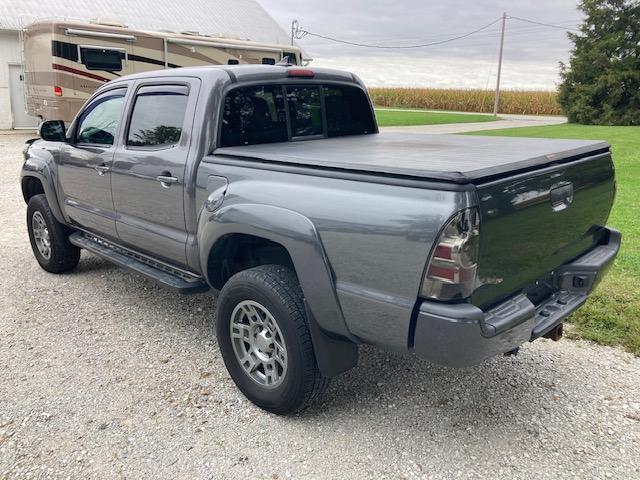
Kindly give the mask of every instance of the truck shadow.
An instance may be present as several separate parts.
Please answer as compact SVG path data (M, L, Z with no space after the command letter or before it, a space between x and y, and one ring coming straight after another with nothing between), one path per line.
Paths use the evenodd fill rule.
M320 420L327 421L350 418L349 424L354 425L355 418L370 422L383 418L391 422L394 434L409 429L424 428L432 431L435 423L442 422L456 429L482 429L513 428L513 417L504 413L525 412L533 416L544 415L549 402L556 402L556 385L564 374L556 354L547 352L540 356L537 347L525 346L519 357L499 357L476 367L464 369L452 369L431 364L413 355L388 353L369 346L361 346L359 366L333 379L328 391L303 413L289 417L277 417L279 421L300 423L300 427ZM119 297L118 301L134 305L146 319L163 315L156 321L171 323L171 328L179 336L215 343L215 293L186 296L164 289L152 281L114 266L96 257L85 255L76 271L78 275L97 275L105 279L105 284L118 284L111 292L105 291L101 301L112 302L114 293ZM214 344L217 358L213 368L220 370L215 377L228 377ZM257 414L268 415L244 400L248 408L255 408ZM199 352L201 361L207 352Z
M334 379L327 393L313 407L301 414L301 421L322 417L340 417L346 414L370 417L393 418L394 430L415 429L423 425L433 429L434 423L445 423L454 428L465 429L486 428L495 429L513 422L512 413L525 412L543 416L550 402L557 401L556 386L562 374L548 357L537 358L537 353L526 346L518 357L498 357L478 366L461 369L455 369L435 365L409 354L405 355L383 352L373 347L363 346L360 350L360 361L356 368Z

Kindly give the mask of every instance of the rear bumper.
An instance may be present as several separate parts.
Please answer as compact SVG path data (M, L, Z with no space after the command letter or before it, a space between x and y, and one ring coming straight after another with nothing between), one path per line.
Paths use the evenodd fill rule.
M584 304L589 294L599 282L619 251L622 235L616 230L608 229L607 241L570 263L560 267L553 272L554 293L536 307L522 292L485 312L472 304L447 304L425 301L420 306L415 327L413 350L416 354L435 363L456 367L475 365L487 359L514 349L526 342L535 340L554 328L575 310Z

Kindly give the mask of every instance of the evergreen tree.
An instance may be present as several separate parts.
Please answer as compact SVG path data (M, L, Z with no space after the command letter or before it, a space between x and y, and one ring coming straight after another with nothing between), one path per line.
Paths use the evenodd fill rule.
M585 15L585 20L580 29L580 33L569 33L569 37L574 44L569 65L561 63L561 74L562 82L559 89L559 101L571 122L602 125L640 125L640 0L581 0L579 8Z

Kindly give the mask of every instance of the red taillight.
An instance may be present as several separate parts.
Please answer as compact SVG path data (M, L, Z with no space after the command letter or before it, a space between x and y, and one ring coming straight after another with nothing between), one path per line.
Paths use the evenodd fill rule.
M435 249L433 256L435 258L450 260L452 259L452 253L453 251L451 246L449 245L438 244Z
M430 265L428 271L428 277L435 277L453 282L455 281L456 271L452 268L433 265Z
M305 77L309 78L315 76L315 74L312 70L308 69L296 68L292 68L288 70L288 76L291 77Z
M58 86L54 86L53 88L54 94L55 96L59 96L59 97L63 96L63 91L62 87Z
M465 299L471 295L477 286L477 277L479 246L479 213L477 209L473 208L459 212L448 222L437 241L427 267L421 290L423 297L439 300Z

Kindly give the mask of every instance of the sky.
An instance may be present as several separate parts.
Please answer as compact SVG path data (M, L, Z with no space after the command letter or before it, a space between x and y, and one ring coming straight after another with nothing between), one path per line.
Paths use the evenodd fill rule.
M403 46L435 42L466 34L497 20L505 12L510 16L576 29L582 17L576 6L576 0L395 0L257 0L287 32L291 30L291 20L298 19L301 28L310 32L359 43L390 46ZM381 49L350 46L308 35L297 42L313 60L312 65L348 69L359 75L368 86L388 86L491 89L495 87L499 48L500 26L500 21L483 31L460 40L441 45L414 49ZM571 45L564 29L536 25L511 18L506 22L502 85L507 89L554 90L559 79L559 61L568 61Z

